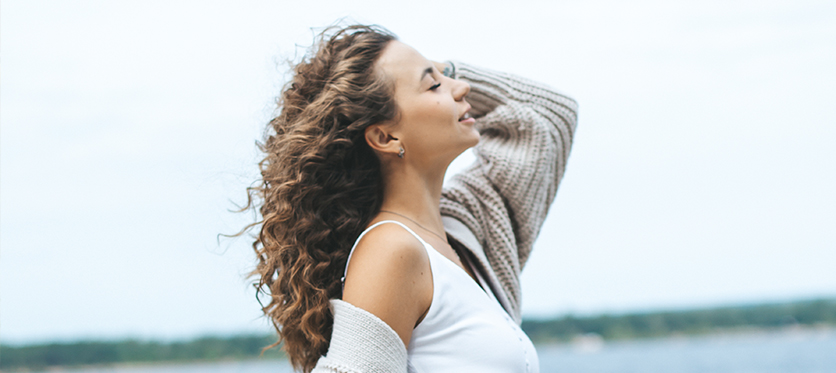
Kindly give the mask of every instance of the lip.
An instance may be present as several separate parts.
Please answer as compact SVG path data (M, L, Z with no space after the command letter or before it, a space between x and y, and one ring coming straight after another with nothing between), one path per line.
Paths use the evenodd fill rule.
M468 102L467 105L467 106L463 113L458 117L461 118L468 114L472 107L471 106ZM475 119L472 117L466 119L457 121L460 123L475 123Z

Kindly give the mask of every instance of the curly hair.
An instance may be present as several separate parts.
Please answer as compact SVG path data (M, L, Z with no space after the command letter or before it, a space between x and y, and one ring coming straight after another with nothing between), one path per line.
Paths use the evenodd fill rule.
M370 125L395 119L397 115L393 84L374 66L384 49L397 36L377 26L354 25L342 28L331 27L322 32L307 55L293 68L293 76L278 100L279 114L269 122L264 141L258 144L265 157L259 164L262 179L248 189L248 208L259 209L262 220L249 226L262 225L253 245L259 263L251 274L257 278L257 291L269 290L270 302L262 308L278 332L278 341L267 348L281 344L295 370L310 372L329 346L333 319L329 299L342 297L341 278L352 243L379 210L382 198L381 162L365 141L365 129Z

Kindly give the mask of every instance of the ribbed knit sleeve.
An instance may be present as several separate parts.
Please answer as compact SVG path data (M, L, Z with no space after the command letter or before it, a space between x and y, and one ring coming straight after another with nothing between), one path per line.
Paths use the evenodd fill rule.
M471 111L481 136L480 142L475 148L476 162L464 171L454 176L444 189L441 202L441 213L459 220L469 228L480 242L490 265L514 309L509 311L519 320L520 314L520 293L519 276L548 212L564 172L571 147L577 116L577 103L572 99L543 84L509 74L496 72L454 61L454 77L470 83L471 90L466 99L473 106Z
M332 334L328 351L326 355L319 359L312 373L380 373L407 372L407 351L402 341L396 332L383 321L374 315L349 303L339 300L331 300L331 304L334 314L334 321Z

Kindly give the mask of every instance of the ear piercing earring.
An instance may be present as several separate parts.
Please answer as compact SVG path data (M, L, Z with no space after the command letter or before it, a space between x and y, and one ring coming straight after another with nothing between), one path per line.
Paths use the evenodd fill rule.
M404 155L405 151L403 147L400 147L399 150L398 157L400 158L404 158Z

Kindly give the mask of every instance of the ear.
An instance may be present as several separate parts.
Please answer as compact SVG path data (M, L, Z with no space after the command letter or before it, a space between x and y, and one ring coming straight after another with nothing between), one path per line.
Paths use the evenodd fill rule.
M365 139L368 145L376 152L382 155L387 154L397 156L402 145L398 137L395 137L390 130L390 126L382 124L369 125L365 130Z

